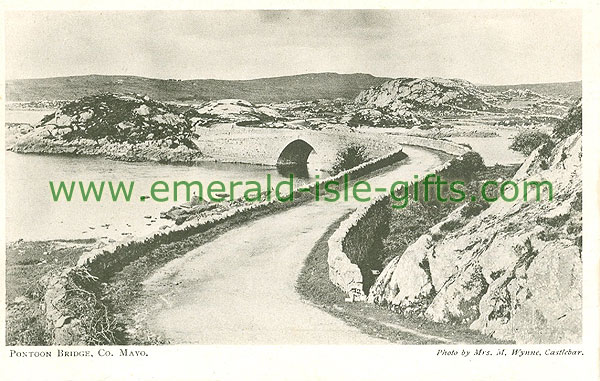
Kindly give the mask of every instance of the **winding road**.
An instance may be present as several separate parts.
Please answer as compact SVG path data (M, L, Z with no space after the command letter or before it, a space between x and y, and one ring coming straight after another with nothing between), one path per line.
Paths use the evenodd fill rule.
M321 310L304 302L295 291L295 284L305 259L315 244L336 220L359 205L356 201L331 203L314 202L261 218L226 232L214 240L189 252L165 265L144 282L144 293L156 304L147 322L150 329L173 343L198 344L377 344L386 342L369 336ZM406 146L407 158L384 173L369 179L372 187L387 186L397 180L412 180L414 175L426 173L450 157L428 149Z

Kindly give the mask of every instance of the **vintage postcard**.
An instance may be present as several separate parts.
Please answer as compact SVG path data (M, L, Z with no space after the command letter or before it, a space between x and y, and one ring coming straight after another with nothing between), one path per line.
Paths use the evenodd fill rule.
M598 199L599 3L542 2L482 5L399 3L170 3L45 4L8 2L4 6L2 46L3 178L2 367L6 380L353 379L519 380L524 379L598 379Z

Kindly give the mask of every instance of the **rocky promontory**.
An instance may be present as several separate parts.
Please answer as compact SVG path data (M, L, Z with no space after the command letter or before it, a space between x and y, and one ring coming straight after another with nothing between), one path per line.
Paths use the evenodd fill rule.
M87 97L65 104L53 113L48 115L29 131L20 129L26 133L15 136L9 149L15 152L24 153L67 154L102 156L117 160L132 161L182 162L184 163L204 160L203 156L191 140L196 136L192 124L180 107L151 100L146 96L136 95L101 94Z

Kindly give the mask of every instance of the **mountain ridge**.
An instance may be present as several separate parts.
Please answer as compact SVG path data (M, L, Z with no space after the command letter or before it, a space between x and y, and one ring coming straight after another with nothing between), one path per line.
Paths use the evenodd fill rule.
M333 99L340 98L354 99L362 91L394 79L389 77L380 77L364 73L340 74L333 72L323 72L240 80L202 79L161 79L130 75L111 75L95 74L44 78L14 79L6 81L6 92L7 100L13 102L22 102L46 100L72 100L102 92L119 93L140 93L162 101L197 102L229 98L242 99L255 103L283 102L293 100ZM581 96L581 81L577 82L561 82L509 85L474 85L484 91L499 92L509 89L528 89L549 95L569 96L575 98Z
M263 103L296 100L312 100L322 98L353 98L361 91L391 79L361 73L349 74L325 73L310 73L291 76L285 76L244 80L197 79L189 80L161 79L133 76L93 75L14 80L6 81L6 93L8 101L19 102L46 100L72 100L102 92L115 93L137 93L147 95L154 99L165 101L199 102L221 99L245 99L254 103Z

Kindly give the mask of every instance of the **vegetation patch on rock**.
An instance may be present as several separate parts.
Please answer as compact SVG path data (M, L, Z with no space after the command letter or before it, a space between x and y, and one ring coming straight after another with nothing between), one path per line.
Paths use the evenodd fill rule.
M119 160L133 161L186 162L201 160L202 156L193 142L196 136L191 122L185 117L185 111L179 107L152 100L146 96L135 95L100 94L87 97L65 104L55 112L44 117L39 124L26 134L17 137L11 148L14 152L29 153L44 153L90 155L97 155Z

